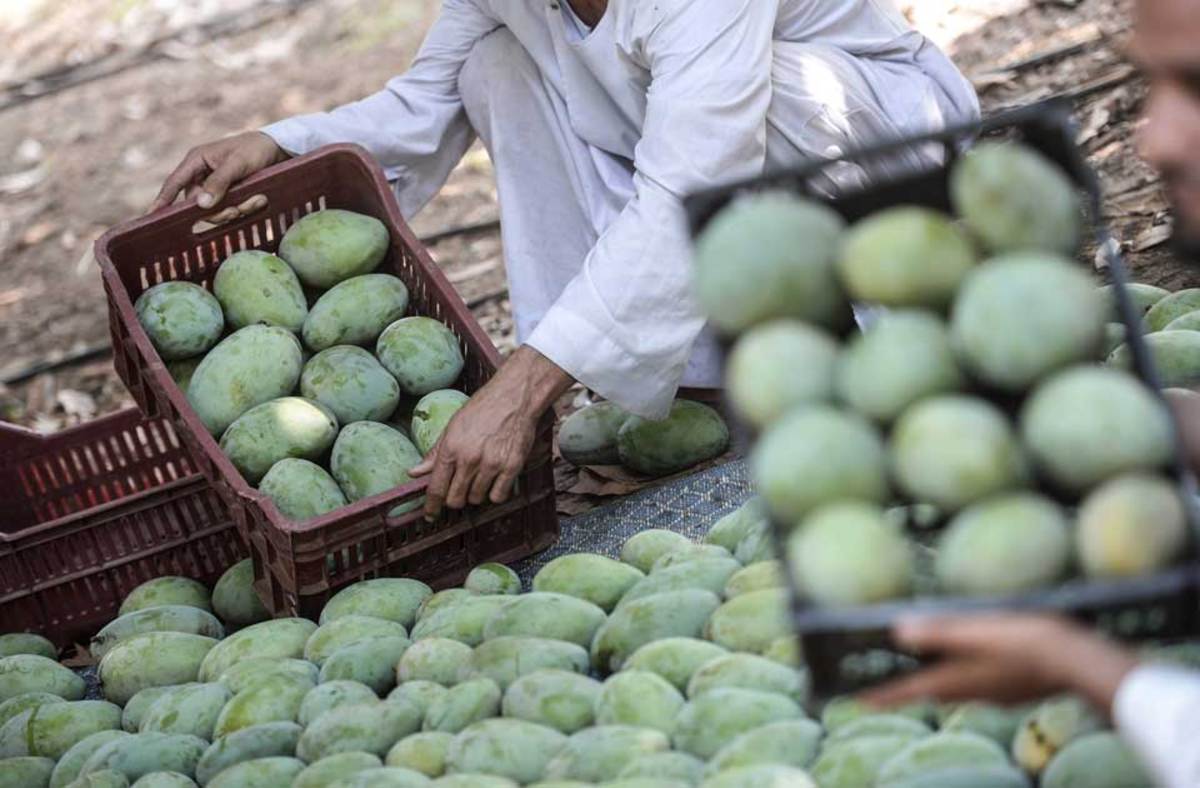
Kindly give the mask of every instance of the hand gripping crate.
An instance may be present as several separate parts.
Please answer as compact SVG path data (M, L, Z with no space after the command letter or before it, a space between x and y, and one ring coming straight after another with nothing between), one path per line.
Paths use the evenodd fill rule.
M794 622L818 697L854 692L918 665L918 660L895 649L889 633L900 616L915 614L961 614L998 609L1056 613L1094 623L1117 637L1132 641L1167 639L1200 634L1200 516L1197 512L1196 484L1178 445L1171 472L1177 482L1191 522L1191 544L1187 560L1156 575L1106 582L1076 578L1054 588L1001 597L924 596L850 608L826 608L805 604L789 576ZM1075 143L1075 125L1067 103L1049 102L1007 112L979 123L849 153L843 158L782 172L693 195L686 204L692 232L697 235L721 209L740 196L766 191L783 191L822 201L851 223L888 207L913 204L952 213L948 178L956 157L978 137L1020 140L1060 165L1084 193L1093 235L1115 286L1118 307L1133 353L1135 370L1146 386L1158 393L1158 376L1141 331L1141 321L1127 292L1128 275L1117 244L1102 220L1099 183ZM892 176L875 180L870 186L849 188L828 195L829 173L846 162L857 164L903 161L907 153L940 149L947 164L918 170L891 167ZM1021 403L992 391L973 391L1013 415ZM1079 503L1061 491L1043 487L1040 491L1070 507ZM745 448L753 438L750 429L735 421L734 431ZM779 555L791 524L774 523ZM932 535L926 530L912 536L920 543Z
M419 501L428 482L422 479L305 522L290 522L233 467L175 385L134 314L133 303L148 287L170 280L186 280L209 288L221 261L245 248L275 252L285 231L303 215L325 208L347 209L379 218L389 229L392 243L378 271L402 279L410 292L410 313L439 319L458 337L466 365L458 386L472 394L494 374L500 362L498 351L406 224L382 172L363 149L354 145L334 145L267 169L232 189L225 204L263 206L218 227L204 221L207 213L189 202L114 228L95 243L108 301L116 370L146 414L164 417L176 426L197 465L227 503L253 557L259 594L274 614L316 617L327 598L341 586L376 576L407 576L445 587L460 582L473 565L483 561L514 561L550 546L558 536L551 454L552 419L542 421L531 457L509 502L451 513L436 523L426 523L418 506L403 516L389 517L390 510Z
M227 508L197 469L172 426L163 419L145 419L135 408L48 436L10 425L0 425L0 590L0 632L33 631L48 637L61 648L86 639L115 617L125 595L140 583L165 575L182 575L213 585L223 571L246 555Z

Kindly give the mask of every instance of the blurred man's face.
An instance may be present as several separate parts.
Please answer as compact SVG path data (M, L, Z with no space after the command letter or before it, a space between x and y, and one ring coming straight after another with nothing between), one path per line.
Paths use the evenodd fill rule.
M1146 108L1146 120L1140 141L1143 156L1160 170L1175 209L1176 235L1189 251L1200 254L1200 0L1138 0L1132 52L1150 79L1150 94Z

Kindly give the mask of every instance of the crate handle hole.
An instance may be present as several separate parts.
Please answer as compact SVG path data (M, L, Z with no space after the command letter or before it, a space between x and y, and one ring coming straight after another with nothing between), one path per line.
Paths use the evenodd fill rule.
M200 235L210 231L230 222L249 216L268 207L269 201L266 195L260 193L252 196L235 206L229 206L216 213L206 217L195 223L192 228L193 234Z

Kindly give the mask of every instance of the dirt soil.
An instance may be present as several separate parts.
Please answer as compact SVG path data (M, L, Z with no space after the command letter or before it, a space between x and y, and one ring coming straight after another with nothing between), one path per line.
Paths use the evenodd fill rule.
M438 8L435 0L95 0L6 0L0 26L0 203L0 381L65 354L90 351L92 358L0 387L0 418L48 432L131 404L102 349L108 336L106 307L96 266L80 259L102 230L143 212L169 169L195 144L294 114L329 108L372 92L407 65ZM1064 93L1076 93L1081 142L1103 179L1108 216L1139 280L1176 289L1200 283L1200 274L1172 259L1164 243L1170 216L1154 173L1135 156L1135 133L1145 86L1121 56L1129 0L923 0L903 4L910 18L948 51L975 82L988 111ZM508 351L514 342L497 231L451 237L432 246L433 253L498 346ZM496 218L495 191L486 154L476 148L455 172L444 191L415 222L422 235ZM626 493L642 483L615 473L579 473L565 467L559 473L565 511L580 511L608 495ZM568 411L580 401L567 396L561 408ZM53 92L53 86L74 81L82 83ZM1021 63L1051 53L1038 64Z

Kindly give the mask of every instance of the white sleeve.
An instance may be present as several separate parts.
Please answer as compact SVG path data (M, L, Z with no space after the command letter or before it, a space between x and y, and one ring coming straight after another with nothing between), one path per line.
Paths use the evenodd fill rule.
M290 154L301 155L329 143L354 142L364 146L381 164L389 181L394 183L403 215L410 218L435 194L475 139L459 95L458 76L477 41L501 26L473 0L444 0L442 9L409 70L388 82L385 89L364 99L324 112L290 118L261 129Z
M635 413L655 418L666 415L704 321L692 296L690 249L680 199L697 188L761 173L765 161L766 117L770 102L774 4L753 0L681 0L644 5L645 13L659 15L648 25L642 48L651 76L643 134L635 152L634 197L597 243L582 268L534 331L527 342L585 385Z
M1116 728L1140 756L1143 763L1162 788L1195 788L1200 785L1200 672L1171 666L1149 663L1138 667L1127 676L1118 689L1113 706L1113 715Z

